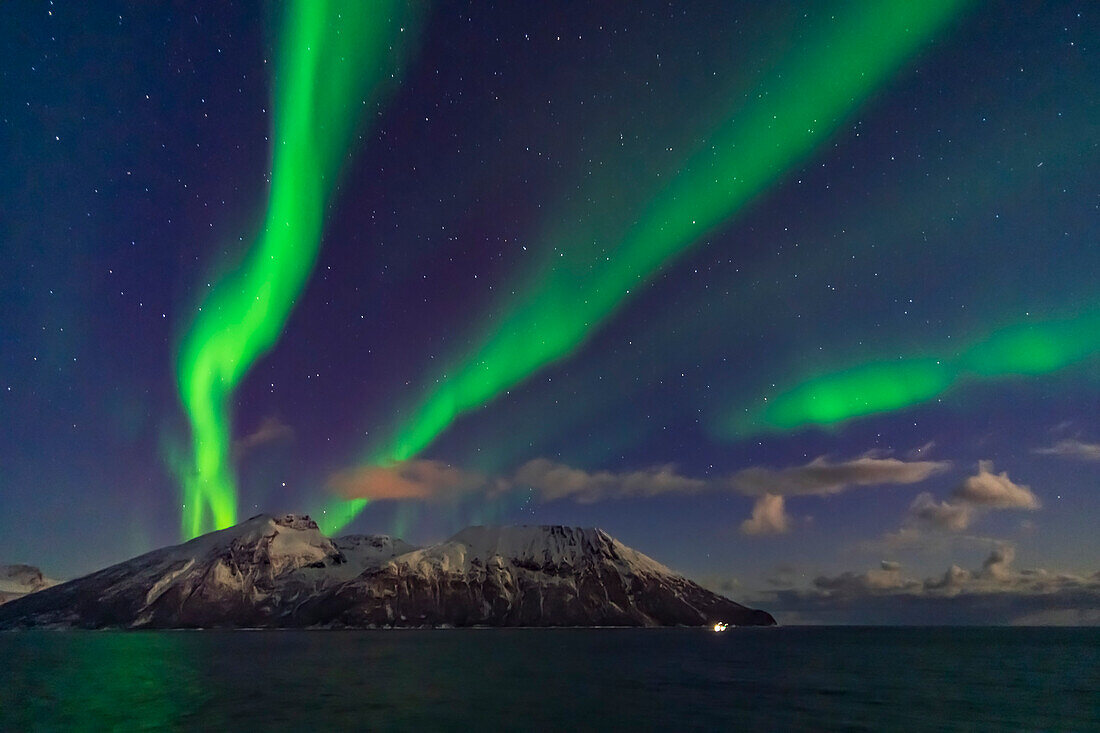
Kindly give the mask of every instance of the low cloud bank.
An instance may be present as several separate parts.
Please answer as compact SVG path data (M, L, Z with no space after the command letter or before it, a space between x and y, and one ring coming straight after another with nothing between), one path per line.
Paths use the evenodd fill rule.
M1011 545L1002 543L995 546L978 569L970 570L953 565L938 577L919 579L907 575L899 564L890 562L864 572L845 572L838 575L816 577L810 589L784 589L766 592L753 601L777 615L782 623L784 616L803 622L851 624L1045 624L1100 625L1100 572L1085 576L1034 569L1017 570L1015 566L1015 548Z
M949 461L904 460L867 454L851 460L834 462L823 456L804 465L780 469L751 467L723 477L703 478L684 476L671 464L628 471L587 471L541 457L523 464L511 475L493 478L436 461L416 459L384 466L366 466L345 470L328 477L328 490L344 498L435 500L453 498L479 491L497 493L515 489L533 489L542 501L569 500L584 504L606 500L720 492L734 493L755 498L751 516L739 526L748 535L782 534L793 526L785 506L787 496L832 496L856 487L915 484L950 468Z

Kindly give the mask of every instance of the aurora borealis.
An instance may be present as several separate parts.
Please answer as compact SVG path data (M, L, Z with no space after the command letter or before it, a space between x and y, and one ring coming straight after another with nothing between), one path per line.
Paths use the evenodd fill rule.
M1095 572L1100 442L1099 123L1098 23L1088 4L1068 2L1029 7L975 0L502 6L391 2L200 3L186 9L55 3L11 6L1 58L3 151L0 389L0 561L32 561L60 577L262 512L313 511L327 531L396 533L413 542L437 540L473 522L592 524L700 579L735 579L748 598L896 560L917 578L980 564L995 543L1012 544L1019 567ZM995 487L1001 473L1037 500L982 503L960 489L969 479ZM50 540L70 536L97 548L91 557L68 558ZM887 460L936 463L915 477ZM827 490L813 483L824 466L841 477ZM744 490L746 474L775 484Z
M831 425L862 416L897 410L924 402L941 394L957 383L971 380L1044 375L1093 359L1100 349L1100 322L1093 311L1059 321L1016 324L1000 330L956 353L934 358L928 356L859 365L848 370L821 375L776 395L769 401L765 397L758 416L746 422L743 430L750 434L755 429L789 430L815 425Z
M181 475L184 497L182 525L185 539L212 530L236 524L237 494L230 458L230 414L227 403L253 363L277 341L293 304L313 267L321 240L325 209L366 100L375 96L382 81L396 71L393 44L400 44L404 9L399 2L360 3L331 0L304 0L289 3L282 12L275 84L269 202L262 233L237 271L225 276L201 302L179 354L179 385L181 398L191 423L193 463Z
M727 220L785 170L830 135L897 65L963 4L952 0L919 5L905 2L851 4L840 17L829 17L809 46L793 49L759 86L758 99L739 106L700 143L668 184L662 184L642 211L624 212L624 220L611 223L624 234L615 242L587 241L586 230L593 228L581 216L573 230L543 236L541 249L548 253L547 260L514 303L507 304L476 348L442 377L382 458L401 462L418 454L461 413L477 408L578 347L636 289L644 286L664 264ZM596 213L606 208L607 202L596 200L590 206Z

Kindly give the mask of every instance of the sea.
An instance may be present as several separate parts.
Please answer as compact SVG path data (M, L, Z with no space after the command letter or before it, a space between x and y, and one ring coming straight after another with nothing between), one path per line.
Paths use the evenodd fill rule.
M29 631L0 633L0 729L19 731L123 730L470 731L496 730L769 731L1100 731L1100 628L1015 628L781 627L775 628L686 629L476 629L328 631Z

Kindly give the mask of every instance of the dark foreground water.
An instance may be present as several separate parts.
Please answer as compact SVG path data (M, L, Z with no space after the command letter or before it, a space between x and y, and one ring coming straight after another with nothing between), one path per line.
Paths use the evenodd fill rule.
M802 627L771 629L731 629L724 633L684 629L182 632L0 632L0 728L7 730L141 729L438 730L632 729L637 730L1100 730L1100 629Z

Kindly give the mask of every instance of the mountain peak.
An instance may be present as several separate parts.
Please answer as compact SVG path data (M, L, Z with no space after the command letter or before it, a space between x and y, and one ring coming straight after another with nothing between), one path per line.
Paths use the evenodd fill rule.
M673 571L639 552L627 547L600 529L557 525L526 525L486 526L476 525L462 530L445 542L421 551L419 560L448 569L469 567L471 563L483 565L495 558L504 558L528 567L578 568L598 562L610 563L632 573L664 575L674 575Z
M234 526L202 535L180 545L164 548L148 554L152 557L163 556L169 558L198 560L204 557L222 556L229 564L244 565L259 562L268 567L267 572L277 574L287 569L325 562L326 558L335 558L341 554L334 543L321 532L317 524L307 515L286 514L281 516L258 514Z
M319 530L318 524L307 515L286 514L278 518L273 518L273 521L276 525L297 530Z

